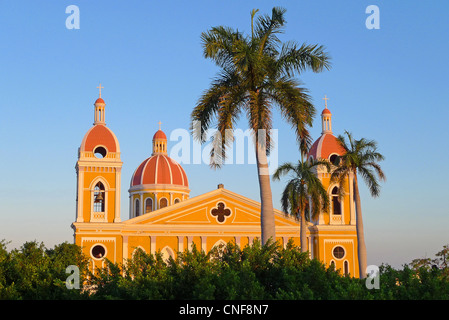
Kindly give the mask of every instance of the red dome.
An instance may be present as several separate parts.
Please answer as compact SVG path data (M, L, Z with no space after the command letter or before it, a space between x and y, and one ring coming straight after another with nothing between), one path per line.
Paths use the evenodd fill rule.
M334 135L328 133L326 134L322 134L320 138L315 141L310 150L308 154L308 157L312 156L316 159L320 158L323 159L328 159L331 154L343 155L345 152L344 148L340 144L338 140Z
M159 130L154 134L153 139L153 140L158 139L163 139L167 140L167 138L165 134L162 130Z
M105 146L108 152L120 152L119 144L117 139L111 130L104 125L95 125L85 135L80 148L80 151L89 151L93 152L94 149L98 146Z
M95 101L95 105L96 103L100 103L105 104L104 100L101 98L99 98Z
M325 114L331 114L330 110L326 108L322 111L322 115Z
M188 180L185 172L181 165L166 155L162 154L157 154L148 158L141 163L134 173L131 180L131 187L138 185L151 184L168 184L188 187Z

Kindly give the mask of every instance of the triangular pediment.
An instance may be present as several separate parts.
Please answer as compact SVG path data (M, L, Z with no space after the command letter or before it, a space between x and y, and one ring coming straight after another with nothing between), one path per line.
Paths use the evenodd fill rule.
M214 226L253 227L260 227L260 212L261 204L258 202L230 191L224 188L220 188L210 192L200 195L181 202L123 222L126 225L164 225L183 226L181 225ZM276 227L284 226L289 227L298 226L298 222L294 219L286 216L283 212L275 209L275 221Z

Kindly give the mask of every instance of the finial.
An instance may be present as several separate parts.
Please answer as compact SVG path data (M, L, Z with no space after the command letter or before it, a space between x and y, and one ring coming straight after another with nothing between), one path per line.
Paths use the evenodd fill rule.
M159 128L160 131L161 129L161 121L158 122Z
M101 82L98 87L95 88L99 88L99 98L101 98L101 89L105 87L103 87L101 86Z
M325 100L325 107L327 110L327 100L329 100L329 98L327 98L326 94L325 97L322 99Z

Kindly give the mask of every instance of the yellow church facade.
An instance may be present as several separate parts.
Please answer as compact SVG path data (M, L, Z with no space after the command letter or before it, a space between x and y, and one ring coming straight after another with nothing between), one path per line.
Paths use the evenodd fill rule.
M206 252L217 246L231 241L242 247L252 244L253 240L260 239L260 203L227 189L219 183L216 189L190 199L190 188L187 175L181 165L168 156L166 135L160 128L153 136L153 153L137 167L126 187L129 194L129 219L121 221L120 198L122 190L120 147L117 137L105 124L105 103L101 96L94 102L94 124L85 135L81 143L75 168L77 175L76 218L72 225L74 232L74 241L90 259L91 269L105 266L105 258L113 262L125 263L138 248L150 253L161 252L164 257L175 257L178 252L191 249L193 245ZM357 242L355 222L355 211L350 178L349 176L342 200L338 196L338 185L330 183L330 174L319 168L316 173L329 193L331 205L330 212L320 214L316 220L307 222L307 249L311 257L321 260L327 265L333 263L343 273L358 277ZM322 135L313 145L308 156L335 161L335 156L341 155L343 151L332 134L331 125L331 113L326 107L321 115L323 130ZM296 245L300 246L300 221L275 209L276 241L285 246L291 238Z

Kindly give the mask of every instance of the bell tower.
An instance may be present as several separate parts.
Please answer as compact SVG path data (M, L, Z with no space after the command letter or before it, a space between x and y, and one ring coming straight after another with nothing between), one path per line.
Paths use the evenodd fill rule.
M330 204L328 212L321 212L316 220L313 220L310 228L309 247L313 257L319 259L328 265L332 264L344 274L350 274L354 276L358 276L358 264L357 245L356 220L352 176L346 177L340 191L340 182L330 180L332 171L336 169L339 164L340 158L346 152L337 138L333 135L332 126L332 114L327 105L328 96L325 96L325 107L321 114L322 131L321 135L313 144L308 153L308 158L328 160L331 166L331 172L328 172L325 168L321 166L316 169L316 174L321 181L328 193Z
M75 167L77 175L76 218L76 223L95 223L100 222L107 223L120 222L120 205L121 173L122 163L120 157L120 149L118 141L114 133L106 126L105 117L105 103L101 96L101 83L99 87L99 97L94 104L94 124L85 135L78 152L78 160Z

